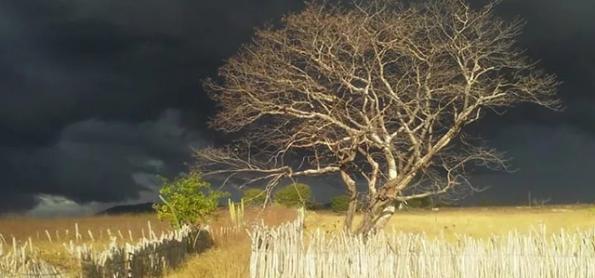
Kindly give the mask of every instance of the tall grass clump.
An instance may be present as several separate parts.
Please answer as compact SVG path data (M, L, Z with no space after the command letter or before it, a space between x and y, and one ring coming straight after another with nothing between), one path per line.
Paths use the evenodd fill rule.
M4 237L0 237L0 277L63 277L63 274L60 269L38 258L33 246L31 239L22 245L17 244L16 240L13 237L12 246L7 245Z
M237 202L237 204L230 199L228 199L228 210L232 224L235 227L243 227L245 223L244 222L244 207L245 209L244 203L244 199L242 198L238 204Z

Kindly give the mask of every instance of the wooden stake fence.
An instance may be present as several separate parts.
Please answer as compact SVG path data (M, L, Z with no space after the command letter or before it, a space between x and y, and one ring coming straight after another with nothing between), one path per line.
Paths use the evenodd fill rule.
M67 250L79 260L81 267L80 273L66 273L55 267L37 258L30 239L24 246L18 246L14 238L11 250L6 250L6 243L4 239L0 238L0 277L68 277L103 278L134 277L161 277L168 269L180 265L188 255L199 253L212 246L211 232L207 229L199 229L186 226L180 229L157 237L149 228L151 238L143 238L136 244L117 245L115 236L107 251L96 252L91 245L85 244L78 245L72 241L66 246Z
M450 242L443 238L432 239L424 235L416 234L380 232L366 239L341 233L333 234L324 233L319 230L309 234L303 231L303 217L294 222L274 228L260 226L256 227L250 232L251 242L250 274L251 278L267 278L298 277L310 278L329 277L360 277L364 278L403 277L458 277L480 278L507 277L541 278L554 277L595 277L595 228L590 231L562 232L549 236L545 232L545 228L526 234L511 233L505 236L495 236L487 240L483 240L462 236L455 242Z

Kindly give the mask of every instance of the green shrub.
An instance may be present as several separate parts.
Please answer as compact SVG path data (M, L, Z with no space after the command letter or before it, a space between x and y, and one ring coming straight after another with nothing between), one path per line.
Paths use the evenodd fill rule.
M333 211L336 212L343 212L347 211L349 207L350 197L346 195L339 195L339 196L332 197L330 206Z
M266 200L266 196L267 192L262 189L254 188L249 188L244 190L243 191L243 198L246 205L253 206L262 206Z
M308 185L300 183L294 183L281 188L274 194L274 198L275 202L288 207L307 207L311 205L312 201L312 195L310 187Z
M174 227L178 228L185 224L193 224L197 221L206 221L209 216L211 216L218 206L219 199L227 196L228 194L220 191L212 190L209 182L205 181L199 173L194 171L188 174L180 176L172 180L165 179L159 195L162 202L154 205L158 215L159 219L169 221Z

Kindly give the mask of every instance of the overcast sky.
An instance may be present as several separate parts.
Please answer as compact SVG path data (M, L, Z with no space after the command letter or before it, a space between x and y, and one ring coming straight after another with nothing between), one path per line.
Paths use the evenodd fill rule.
M205 121L215 110L201 90L201 80L216 74L217 68L245 42L249 40L254 28L278 20L282 14L301 9L302 1L278 0L221 0L217 1L195 0L51 0L0 0L0 157L0 212L32 211L44 214L89 211L116 203L130 203L147 201L153 199L157 175L172 176L182 172L191 160L191 148L216 143L217 137L206 128ZM472 198L477 201L519 202L525 200L529 190L537 198L550 198L556 202L595 202L595 48L595 0L506 0L498 8L499 15L508 18L518 15L528 21L521 43L531 57L541 60L542 67L558 75L563 82L559 92L567 108L561 114L534 107L518 107L503 117L489 116L473 130L513 158L512 164L518 171L512 174L494 173L474 177L475 181L492 189ZM336 188L325 188L322 192L339 192Z

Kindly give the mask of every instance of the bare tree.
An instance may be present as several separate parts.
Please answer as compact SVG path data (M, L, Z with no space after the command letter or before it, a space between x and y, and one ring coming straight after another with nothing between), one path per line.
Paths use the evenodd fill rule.
M219 70L220 81L206 81L206 87L221 109L211 122L213 128L230 133L236 133L242 140L230 148L198 150L198 164L207 174L226 175L228 180L242 181L242 185L265 182L269 190L282 179L306 176L339 175L352 199L344 222L347 230L365 234L383 226L394 212L396 201L403 201L456 191L468 182L464 177L466 164L473 163L490 167L500 165L501 159L492 149L474 146L462 133L462 128L478 120L486 110L500 111L520 103L533 103L553 109L560 107L556 95L557 82L555 76L539 71L515 45L522 26L521 20L506 21L493 16L494 2L476 11L462 0L442 0L429 3L404 5L394 1L365 1L343 5L314 2L308 3L303 11L283 18L281 27L258 30L252 42L245 46ZM356 185L360 182L367 184L366 201L363 207L364 221L357 227L352 227L357 199Z

